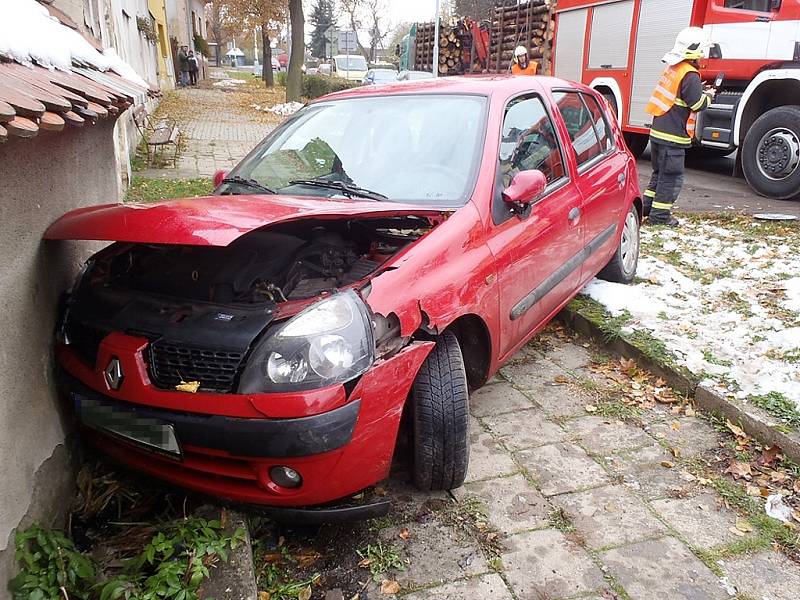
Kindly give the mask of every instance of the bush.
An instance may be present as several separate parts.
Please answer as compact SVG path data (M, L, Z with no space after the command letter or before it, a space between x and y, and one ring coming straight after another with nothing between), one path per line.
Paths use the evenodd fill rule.
M302 85L302 95L310 100L335 92L360 86L359 82L349 81L337 77L310 75L304 75Z
M275 85L285 87L287 82L287 71L280 71L275 74Z

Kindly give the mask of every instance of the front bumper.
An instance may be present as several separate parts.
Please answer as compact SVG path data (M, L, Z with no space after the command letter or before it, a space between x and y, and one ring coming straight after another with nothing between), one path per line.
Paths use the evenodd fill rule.
M389 359L376 362L360 379L348 396L341 385L300 394L228 394L190 393L157 389L149 384L143 353L147 341L115 332L102 341L95 366L86 364L68 347L58 347L59 364L66 373L65 387L70 396L82 395L107 408L173 425L182 452L179 458L161 453L102 430L84 428L88 440L109 457L135 469L186 488L240 502L280 507L311 507L347 497L387 477L404 404L419 367L433 346L430 342L414 342ZM276 485L269 475L272 466L288 466L301 474L303 483L293 490ZM117 391L110 388L102 374L106 365L116 357L126 375Z

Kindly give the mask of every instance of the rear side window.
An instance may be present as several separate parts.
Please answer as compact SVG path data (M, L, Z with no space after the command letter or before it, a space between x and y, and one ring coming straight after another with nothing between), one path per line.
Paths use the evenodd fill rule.
M573 148L575 152L578 167L603 153L603 149L598 138L593 125L592 115L582 100L580 94L576 92L554 92L553 96L566 125Z
M581 94L583 99L591 114L597 136L598 136L601 148L604 152L613 148L614 144L610 128L605 114L596 98L588 94Z
M554 127L541 99L537 96L524 96L511 101L506 109L503 125L499 161L501 174L504 188L508 186L516 173L527 170L541 170L545 175L549 184L566 176L563 159Z

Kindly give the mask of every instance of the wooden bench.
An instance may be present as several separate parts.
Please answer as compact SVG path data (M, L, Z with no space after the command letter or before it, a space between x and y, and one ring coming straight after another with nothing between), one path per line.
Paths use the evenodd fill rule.
M165 148L172 147L172 163L176 166L177 155L179 147L180 133L176 121L168 117L162 117L156 120L153 116L148 113L144 105L140 105L134 109L133 116L135 124L145 143L147 151L147 161L149 166L156 155L163 156Z

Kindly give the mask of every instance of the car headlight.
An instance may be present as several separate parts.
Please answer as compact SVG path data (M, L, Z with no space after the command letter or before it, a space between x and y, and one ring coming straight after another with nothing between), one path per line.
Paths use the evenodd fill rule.
M349 381L366 371L374 360L375 346L371 318L367 307L357 294L351 291L345 291L312 305L267 334L254 350L242 376L239 388L240 393L307 390Z

